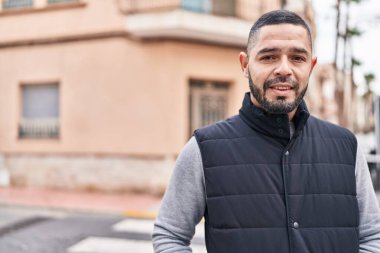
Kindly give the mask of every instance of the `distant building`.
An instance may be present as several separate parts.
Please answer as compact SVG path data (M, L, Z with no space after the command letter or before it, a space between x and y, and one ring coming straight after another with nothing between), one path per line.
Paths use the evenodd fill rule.
M335 77L335 70L332 64L325 64L321 65L317 65L313 72L313 77L310 82L309 91L306 96L311 112L321 118L340 125L349 129L356 133L362 133L366 134L374 131L375 124L374 101L374 94L369 92L364 95L358 94L356 86L352 83L350 74L349 73L344 76L342 71L338 71L337 80Z
M247 80L242 77L237 54L245 48L250 25L263 13L283 6L302 14L314 28L314 19L310 1L250 0L116 0L2 0L0 6L0 149L3 170L8 171L13 186L62 188L76 190L139 191L162 194L177 156L194 129L234 114L238 111L244 92L248 90Z

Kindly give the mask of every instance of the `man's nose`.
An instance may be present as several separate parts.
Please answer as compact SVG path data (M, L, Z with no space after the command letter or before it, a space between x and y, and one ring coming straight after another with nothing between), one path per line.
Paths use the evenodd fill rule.
M292 71L288 58L284 56L281 59L278 63L274 72L275 75L278 76L290 76L292 73Z

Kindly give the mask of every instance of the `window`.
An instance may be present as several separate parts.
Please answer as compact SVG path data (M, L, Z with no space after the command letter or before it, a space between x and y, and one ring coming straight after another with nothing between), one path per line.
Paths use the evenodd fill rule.
M227 16L236 16L235 10L236 2L235 0L213 0L213 8L212 13L216 15Z
M199 80L190 80L190 136L195 129L208 125L226 118L228 113L228 94L229 84L226 82L214 82Z
M2 7L4 10L9 9L26 8L30 8L33 7L33 0L3 0L2 5Z
M19 128L19 138L55 138L59 137L59 89L58 84L43 84L39 85L21 85L22 107L21 118Z
M81 1L79 0L48 0L48 4L52 4L67 3L75 3Z
M212 0L182 0L182 7L185 9L196 12L204 12L209 13L211 10L211 4Z
M235 16L235 9L236 1L234 0L182 0L181 2L184 9L191 11L205 13L209 13L217 15L228 16Z

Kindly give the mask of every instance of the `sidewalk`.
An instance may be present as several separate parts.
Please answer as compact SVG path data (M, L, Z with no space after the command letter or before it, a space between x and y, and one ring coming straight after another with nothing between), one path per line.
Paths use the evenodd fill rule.
M113 193L81 192L43 189L37 188L28 188L0 187L0 205L7 206L29 207L72 212L80 212L103 213L122 215L129 217L151 219L156 217L160 203L161 198L145 194L123 193ZM377 198L380 204L380 192L376 192Z
M30 207L68 211L119 214L126 216L138 218L148 218L153 219L157 213L161 199L158 197L144 194L122 193L114 193L81 192L57 190L30 188L26 188L0 187L0 205Z

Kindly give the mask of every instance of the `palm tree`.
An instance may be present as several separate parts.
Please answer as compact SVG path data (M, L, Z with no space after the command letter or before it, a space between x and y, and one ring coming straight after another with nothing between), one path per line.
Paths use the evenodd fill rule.
M370 96L373 92L371 86L374 80L376 79L374 74L372 73L366 73L368 74L364 74L364 77L366 85L366 93L362 96L366 97Z
M376 78L374 74L372 73L365 73L364 76L366 87L366 91L364 95L363 96L363 100L365 104L366 111L363 113L367 113L366 118L371 119L371 118L374 120L371 120L367 123L365 129L364 127L364 132L370 132L374 131L375 126L375 122L373 116L374 110L373 112L374 99L374 95L371 86L373 82Z
M336 26L336 30L335 45L334 62L335 69L337 69L338 51L339 47L340 33L340 22L341 4L341 0L337 0L336 7L337 11Z
M352 54L352 48L351 44L352 38L362 35L361 33L357 28L349 26L350 15L350 7L351 3L360 3L362 0L337 0L336 5L337 12L336 27L336 35L335 44L334 63L335 75L334 75L336 87L335 96L337 102L338 108L343 108L343 113L339 117L339 123L350 128L353 124L350 114L352 110L352 98L355 88L353 75L354 71L354 67L358 66L359 61L355 59ZM345 6L345 15L342 17L341 7L342 9L342 2ZM338 62L342 62L341 68L338 67ZM339 52L344 53L340 56Z

